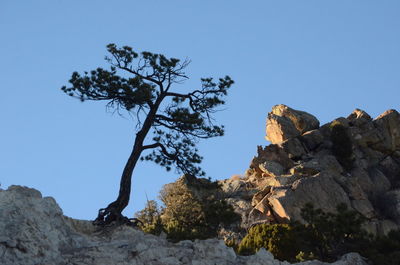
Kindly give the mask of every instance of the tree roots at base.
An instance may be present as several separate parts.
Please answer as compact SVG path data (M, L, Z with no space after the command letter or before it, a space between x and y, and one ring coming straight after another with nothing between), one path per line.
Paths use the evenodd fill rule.
M91 223L94 225L103 227L115 225L119 226L120 225L127 225L132 227L136 227L140 224L144 225L143 224L139 219L135 218L129 218L125 216L123 216L121 212L117 210L113 207L109 205L107 208L103 208L99 209L99 212L97 218Z

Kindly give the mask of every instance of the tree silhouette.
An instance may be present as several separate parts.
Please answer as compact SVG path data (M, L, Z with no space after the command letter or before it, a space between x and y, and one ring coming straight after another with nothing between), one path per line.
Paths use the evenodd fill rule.
M205 174L198 165L202 160L196 147L199 139L204 139L224 135L224 130L223 126L213 124L213 114L219 106L224 104L224 98L227 94L227 90L235 82L228 76L219 79L216 83L212 78L201 78L201 87L186 93L171 90L173 85L182 83L188 78L183 70L190 64L188 60L181 61L175 58L168 58L163 55L146 52L137 53L129 46L118 47L114 44L110 44L106 46L110 55L104 59L111 65L110 70L98 68L82 75L74 71L69 82L71 86L61 88L65 93L82 101L90 100L107 101L107 107L119 113L124 110L132 114L136 123L136 135L132 150L122 173L119 192L117 199L105 208L100 209L97 217L94 223L100 225L108 224L114 221L121 222L126 222L127 218L122 216L122 212L129 202L131 190L131 180L133 171L139 159L152 161L169 170L174 166L178 171L186 174L199 175ZM149 133L154 134L150 143L145 142ZM142 153L148 150L152 151L141 158Z

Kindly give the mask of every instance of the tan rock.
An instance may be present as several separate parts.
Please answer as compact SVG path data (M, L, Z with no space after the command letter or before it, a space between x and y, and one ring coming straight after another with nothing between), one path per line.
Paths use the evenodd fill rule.
M293 218L296 219L297 218L293 216L300 216L300 212L297 211L300 210L293 207L288 207L288 205L284 202L289 198L287 197L292 198L291 194L294 192L290 189L276 189L270 197L268 197L268 202L274 215L278 220L283 222L292 220Z
M259 186L265 186L278 187L282 186L280 182L279 183L278 178L274 177L266 177L259 181Z
M368 137L368 142L370 147L377 150L382 151L386 153L390 153L395 151L400 148L400 114L395 110L388 110L373 120L373 123L376 128L375 130L367 132L367 134L363 137Z
M321 154L310 160L311 161L304 162L290 169L289 172L292 174L297 174L311 176L316 174L322 171L332 171L340 173L344 172L341 166L334 156L327 154L325 154L321 153Z
M279 176L283 174L285 170L284 170L283 166L276 162L272 161L265 161L259 165L259 167L261 171L269 176L274 177Z
M264 186L279 187L290 185L294 183L297 180L303 177L299 174L294 174L292 175L283 175L276 177L270 177L264 178L260 180L260 186Z
M303 134L304 132L319 128L319 121L312 115L306 112L295 110L285 105L281 104L273 107L271 112L268 115L266 128L267 140L274 144L279 143L296 136Z
M359 109L355 109L347 118L352 124L358 127L359 127L367 123L372 121L372 118L364 111Z
M269 204L268 199L267 197L264 197L259 203L254 206L254 209L256 209L262 213L266 214L267 216L271 216L271 212Z
M266 140L270 141L273 144L280 143L286 140L296 136L300 135L300 133L295 126L291 120L286 117L282 117L269 113L268 115L266 129Z
M301 142L298 138L291 138L287 140L286 140L279 144L280 147L287 153L289 158L294 159L302 158L300 157L305 154L306 154L306 151Z
M294 166L294 162L289 158L287 153L281 148L278 145L272 144L263 148L262 146L257 146L257 150L258 156L254 157L250 165L250 168L258 169L260 164L261 164L267 161L272 161L278 163L283 167L285 171Z
M326 212L335 212L338 204L344 203L350 207L350 201L346 193L341 186L337 184L332 175L333 173L322 172L318 175L298 180L293 184L291 189L274 189L268 199L274 214L282 219L297 220L302 220L300 213L306 203L312 203L317 208L319 208Z
M271 191L271 187L269 186L266 187L260 191L255 194L252 199L251 205L254 207L256 205Z
M285 105L281 104L277 105L272 108L272 113L279 116L289 118L293 123L297 129L301 133L318 128L319 126L319 121L312 115L306 112L293 109Z

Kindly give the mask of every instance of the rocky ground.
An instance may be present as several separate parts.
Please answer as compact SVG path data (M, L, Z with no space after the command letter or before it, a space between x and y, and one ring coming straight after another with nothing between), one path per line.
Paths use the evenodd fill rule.
M232 249L225 246L222 240L212 239L200 241L182 241L178 243L170 243L164 238L146 234L130 226L111 227L101 230L95 227L88 221L77 220L66 217L53 198L49 197L42 197L39 191L25 187L17 186L12 186L5 190L0 190L0 264L9 265L112 265L145 264L174 265L183 264L202 265L219 264L278 265L289 264L274 259L271 253L262 249L255 255L246 257L236 255ZM333 265L362 265L366 264L358 254L351 253L344 256ZM310 261L299 264L316 265L328 264L317 261Z

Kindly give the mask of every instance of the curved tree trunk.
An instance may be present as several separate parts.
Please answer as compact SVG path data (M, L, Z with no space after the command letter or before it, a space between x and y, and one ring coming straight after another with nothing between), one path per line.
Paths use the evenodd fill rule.
M97 218L92 222L96 225L105 225L109 224L114 221L121 223L129 222L129 219L123 216L122 212L128 204L130 199L131 189L131 184L132 174L137 162L139 159L143 150L143 144L146 136L150 130L154 120L156 113L161 102L163 98L161 95L151 109L146 118L140 131L136 135L134 146L132 151L125 166L121 177L119 193L117 199L111 203L105 208L100 209Z
M94 224L102 225L109 224L114 221L123 222L127 219L122 216L122 212L128 204L130 199L132 174L137 162L139 159L142 151L141 146L143 145L139 145L140 139L137 137L135 141L135 144L133 149L124 168L121 178L120 183L119 193L117 199L113 202L109 204L106 208L99 210L98 216L94 222Z

